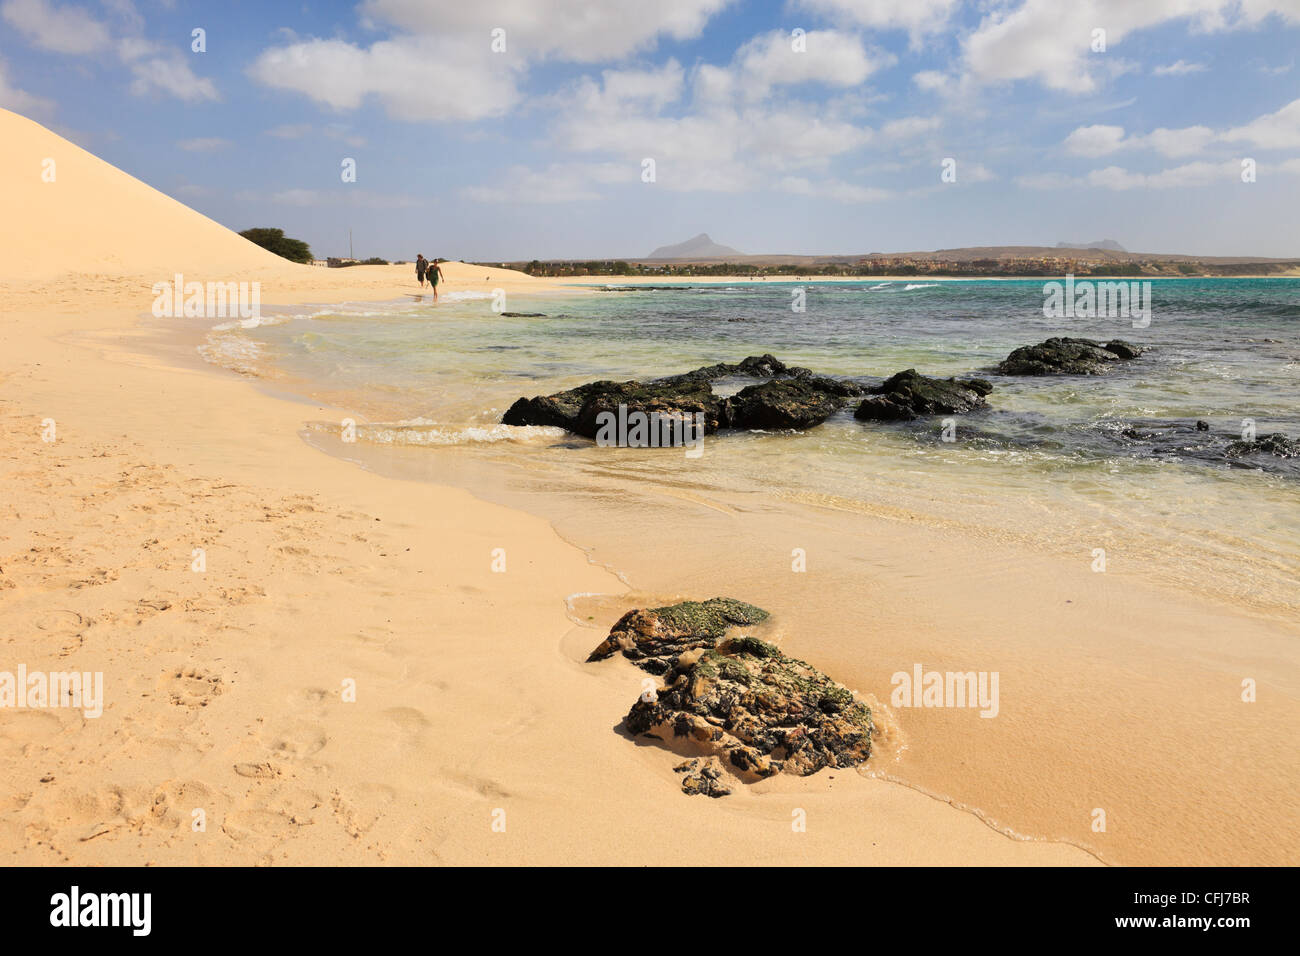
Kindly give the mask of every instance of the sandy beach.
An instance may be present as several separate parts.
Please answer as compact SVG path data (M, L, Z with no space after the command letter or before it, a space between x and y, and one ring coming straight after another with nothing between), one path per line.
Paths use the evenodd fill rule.
M1094 857L1071 845L1010 839L974 816L906 786L847 773L773 778L722 801L687 799L677 792L667 754L633 744L614 729L642 675L623 660L595 671L581 662L600 629L578 626L565 608L571 594L618 594L622 584L536 517L476 499L464 491L372 474L312 449L298 438L305 420L340 417L346 412L304 403L225 371L163 361L156 330L141 331L154 284L182 272L187 281L260 281L263 301L280 305L394 299L412 290L408 266L330 270L286 264L16 114L2 112L4 203L32 228L7 234L0 294L0 410L6 492L0 550L0 596L7 627L6 669L103 672L102 716L57 707L7 710L0 718L0 777L5 783L0 852L12 864L427 864L544 863L1093 864ZM543 292L545 280L446 262L447 288ZM37 180L45 156L58 161L57 183ZM68 236L76 236L78 270L66 275ZM806 833L790 827L796 810L806 811ZM504 549L507 571L492 570L496 549Z

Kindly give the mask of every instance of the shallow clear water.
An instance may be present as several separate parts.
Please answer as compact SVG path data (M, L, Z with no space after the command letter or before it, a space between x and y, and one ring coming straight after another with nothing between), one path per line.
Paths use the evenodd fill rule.
M663 483L719 492L761 489L775 499L834 507L884 506L932 513L971 529L1031 539L1043 547L1069 551L1102 524L1171 579L1199 573L1208 589L1275 610L1299 608L1300 544L1296 532L1300 461L1261 454L1230 461L1221 452L1252 421L1257 434L1300 432L1300 279L1155 280L1149 326L1135 329L1130 319L1048 319L1042 281L917 281L705 285L531 297L511 296L507 310L545 313L545 318L497 316L487 294L350 307L274 315L255 328L214 331L209 356L246 369L276 373L357 413L359 443L458 447L488 459L508 458L557 477ZM513 429L496 424L512 400L599 379L649 378L763 353L825 373L874 381L909 367L934 376L979 374L994 381L989 409L959 418L955 442L941 441L939 421L899 424L859 423L848 409L807 434L723 434L706 440L704 456L687 462L679 450L605 449L550 429ZM998 377L991 368L1013 349L1054 335L1126 339L1153 350L1104 376L1031 378ZM804 312L791 309L800 289L806 296Z

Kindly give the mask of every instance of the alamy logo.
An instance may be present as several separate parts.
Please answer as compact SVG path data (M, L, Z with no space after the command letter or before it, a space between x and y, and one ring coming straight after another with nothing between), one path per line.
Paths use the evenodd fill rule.
M699 457L702 453L702 442L705 430L705 420L702 411L691 414L665 414L655 411L647 413L639 410L629 411L626 404L618 404L617 413L608 410L599 412L596 417L597 430L596 443L602 447L684 447L687 457Z
M260 317L260 282L185 282L182 274L177 273L172 283L158 282L152 286L151 292L154 297L152 313L155 318L211 318L248 319Z
M951 708L955 707L980 708L980 717L989 718L996 717L999 711L998 694L1000 672L955 672L923 671L921 663L915 663L912 672L895 672L891 678L891 706L899 707Z
M1076 280L1072 274L1067 274L1065 282L1054 281L1045 283L1043 287L1044 300L1043 315L1047 318L1131 318L1133 328L1147 328L1150 324L1152 313L1152 283L1148 281L1108 281Z
M25 665L19 665L17 672L0 671L0 708L28 708L37 709L67 707L81 710L86 718L98 718L103 714L103 672L28 672Z
M149 936L151 929L151 893L81 893L78 886L73 885L68 893L56 893L51 898L50 925L56 927L131 927L135 936Z

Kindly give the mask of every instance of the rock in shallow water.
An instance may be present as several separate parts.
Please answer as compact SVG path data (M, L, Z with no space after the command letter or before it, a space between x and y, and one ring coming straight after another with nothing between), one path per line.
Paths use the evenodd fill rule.
M724 401L725 421L729 427L739 429L806 429L822 423L844 405L845 397L825 390L824 386L811 379L779 379L747 387Z
M1300 441L1294 440L1282 433L1271 433L1252 440L1241 440L1230 443L1224 453L1226 457L1235 458L1243 455L1261 453L1283 458L1300 457Z
M658 414L662 417L701 416L704 434L712 434L720 428L807 428L821 423L850 398L864 393L860 384L815 375L806 368L788 366L771 355L751 356L738 363L720 363L648 382L597 381L552 395L518 399L503 416L503 425L554 425L595 440L603 413L617 414L620 404L630 413ZM742 390L738 395L723 399L713 393L712 382L727 377L765 378L771 380Z
M1105 343L1080 338L1053 337L1039 344L1017 348L996 368L1000 374L1030 376L1056 374L1092 375L1107 372L1117 361L1135 359L1146 349L1118 339Z
M863 400L854 414L856 419L886 421L911 420L923 415L964 413L985 405L985 397L992 389L992 385L983 379L936 379L921 375L913 368L892 376L872 392L876 393Z
M588 660L602 659L620 649L643 668L663 675L663 688L636 700L624 721L629 732L692 745L706 757L724 759L742 779L757 779L783 772L806 776L826 767L849 767L870 758L873 726L870 710L847 689L804 662L786 656L773 645L749 636L722 637L731 627L763 619L768 613L745 603L719 597L708 602L689 602L664 608L631 611L623 617ZM689 761L676 768L685 773L683 791L719 795L720 780L709 773L714 764Z

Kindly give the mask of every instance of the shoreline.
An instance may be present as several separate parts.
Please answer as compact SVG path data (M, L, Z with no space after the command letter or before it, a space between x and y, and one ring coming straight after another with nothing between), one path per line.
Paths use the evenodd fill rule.
M75 453L56 464L113 498L134 492L101 468L115 457L134 462L122 475L143 472L185 525L198 503L219 499L156 565L143 567L130 533L158 533L147 501L136 501L99 531L108 513L40 470L15 489L15 510L70 507L81 517L61 519L60 566L78 571L92 555L107 579L60 598L60 575L44 564L2 562L14 587L2 592L21 634L43 634L47 625L76 631L78 665L105 670L109 701L102 718L75 726L58 710L38 715L47 733L24 740L19 762L11 733L2 771L10 792L27 796L0 821L13 862L298 863L346 858L348 862L575 862L575 845L584 861L683 862L681 846L654 848L666 831L693 834L688 861L912 863L1096 863L1068 844L1012 842L973 816L898 783L843 778L835 795L825 774L748 788L724 808L678 794L660 759L607 729L627 705L630 674L615 666L597 674L547 649L573 629L563 610L566 596L623 587L540 519L479 501L461 491L385 479L325 458L296 438L307 409L214 369L198 374L132 352L140 311L122 302L129 279L115 293L68 304L61 314L9 293L3 387L7 456L21 466L41 451ZM220 603L188 570L189 544L226 522L206 550L250 562L219 585ZM336 698L338 660L349 661L392 707L357 704L351 714ZM787 819L794 798L819 822L795 852L758 835ZM497 803L545 825L522 841L493 838L488 814ZM185 804L209 804L217 840L195 841L181 824ZM498 538L511 554L511 588L497 589L485 558ZM460 830L410 820L408 800L456 817ZM402 558L420 540L448 539L448 523L456 527L454 552ZM91 754L118 760L107 780L88 780L74 768ZM453 593L417 599L422 574L435 566ZM337 293L312 283L268 299L319 302ZM445 647L420 641L423 621L454 621ZM29 429L52 416L64 437L45 449ZM411 685L462 698L444 712L412 692ZM54 664L38 639L20 644L31 667ZM341 532L369 517L402 540L378 539L372 530ZM102 352L59 344L68 336L93 334ZM520 659L484 657L482 646L503 642ZM376 765L376 752L426 769ZM362 302L376 290L352 287L340 298ZM603 793L596 821L587 795L594 784ZM140 696L115 699L114 684L137 687ZM481 568L464 567L472 549L484 551ZM557 687L582 704L556 704ZM502 696L521 702L498 715ZM271 509L267 494L287 496ZM410 845L412 825L425 835Z
M743 567L731 568L729 574L720 576L725 580L715 588L712 583L706 586L701 583L710 579L701 573L704 568L717 562L708 555L698 555L694 560L701 562L692 583L664 578L661 570L680 561L682 556L676 553L671 559L662 548L653 549L631 561L619 544L601 551L594 551L581 535L576 539L562 530L545 507L534 507L516 500L497 498L475 490L475 499L493 501L513 510L544 517L553 533L572 547L581 549L587 559L596 561L599 566L608 568L616 574L635 565L636 569L627 579L643 588L650 587L650 592L638 591L638 597L620 605L619 612L633 606L649 606L653 604L669 603L673 600L711 596L715 589L719 593L732 593L739 597L753 599L754 593L737 593L734 585L726 582L745 581L747 587L755 588L758 594L765 592ZM796 653L824 666L827 672L844 681L851 687L866 687L878 690L887 685L888 672L882 675L871 666L864 666L858 654L847 648L837 648L820 637L806 637L808 633L818 630L814 619L805 614L804 608L813 606L796 601L778 605L793 641ZM891 596L883 618L862 621L863 630L868 633L879 631L884 626L907 640L893 640L902 656L912 655L908 659L923 659L927 664L936 663L934 659L925 649L928 633L931 641L936 633L933 627L924 623L934 616L924 597L894 594L891 587L885 589ZM881 770L881 765L867 768L869 772L880 772L882 777L916 792L961 808L960 812L971 814L999 833L1008 827L1001 821L1014 820L1016 816L989 812L988 806L979 800L962 799L945 781L952 768L951 762L944 769L944 763L931 760L925 770L926 777L922 779L890 776L888 769ZM1208 628L1201 627L1194 609L1201 606L1200 602L1187 602L1180 591L1157 591L1152 594L1163 593L1165 598L1152 597L1143 599L1124 594L1123 581L1120 591L1107 590L1109 594L1093 611L1113 612L1117 607L1113 601L1120 596L1126 596L1125 605L1150 618L1146 630L1154 632L1169 627L1169 615L1152 614L1150 610L1159 608L1171 599L1181 608L1184 621L1195 631L1208 632ZM944 556L938 567L950 567L954 573L967 562L959 562L952 556L960 553L950 535L937 528L935 536L912 548L894 547L883 550L876 549L877 557L873 563L882 569L904 567L908 562L899 560L910 551ZM972 610L979 605L979 593L962 589L959 593L967 596L950 598L962 609L949 623L949 629L954 633L960 633L970 623L997 613L990 606L979 612ZM1022 630L1022 636L1016 639L1022 642L1030 633L1023 631L1023 625L1042 616L1044 604L1018 599L1012 603L1020 614L1011 616L1007 622ZM934 740L942 741L952 733L921 711L903 717L904 722L914 728L927 726L922 735ZM1251 617L1250 610L1228 603L1214 602L1213 606L1235 616L1222 618L1227 628L1242 623L1241 613ZM898 526L898 521L914 522L918 516L899 515L879 516L874 520L885 536L893 533L887 530ZM405 478L442 486L448 484L444 478L388 472L389 477ZM1128 661L1128 666L1132 666L1131 653L1125 641L1116 644L1111 656L1117 661ZM246 382L262 392L275 391L280 388L274 380L259 379ZM307 414L307 407L315 404L309 400L305 403L300 395L295 401L291 385L288 395L278 396L292 399L302 413L298 418L299 424ZM1074 580L1072 570L1056 561L1051 564L1062 583ZM361 450L369 446L358 446L358 451L339 456L351 467L355 468L359 457L363 459L369 456ZM593 645L602 635L593 632L565 639L570 641L577 640L579 644ZM883 583L877 573L861 583L871 591L881 590ZM1081 646L1090 642L1089 630L1077 630L1072 642ZM1130 622L1116 633L1118 637L1128 632L1136 636L1143 630L1134 622ZM663 771L662 760L655 767L655 757L651 754L645 757L646 768L656 772ZM474 481L457 479L450 484L462 488L478 488ZM1056 833L1051 827L1038 828L1019 826L1031 833ZM1015 565L1021 574L1028 574L1033 562L1021 562ZM221 371L199 362L197 370L204 374ZM1000 657L1012 646L999 641L995 646ZM580 647L572 656L576 664L590 647ZM1161 667L1157 658L1150 658L1144 668ZM1038 578L1050 585L1054 575L1039 573ZM421 449L415 449L416 457L432 463L432 457L419 455ZM1200 652L1212 651L1213 643L1205 642ZM603 623L607 626L619 615L613 612ZM486 313L483 318L486 327L490 327L492 316ZM994 594L1006 594L1006 588L1000 585ZM1147 720L1155 720L1158 709L1148 714ZM1079 847L1079 843L1066 840L1063 845ZM935 754L952 748L945 745L936 749ZM965 746L978 746L978 742L971 738ZM1067 589L1062 596L1078 597ZM1089 718L1080 714L1080 726ZM912 637L910 632L918 629L920 623L918 636ZM1089 613L1086 607L1080 607L1080 613ZM608 493L600 496L601 500L608 500ZM1057 748L1056 754L1064 754L1064 750ZM1203 688L1207 693L1214 694L1214 690ZM976 561L976 554L971 554L971 561ZM958 735L953 741L966 739ZM314 447L318 445L314 441L307 443ZM915 756L919 752L915 747L912 752ZM609 593L608 589L602 589L600 593ZM912 650L904 651L910 645L914 646ZM700 592L702 586L709 594ZM1032 734L1025 742L1034 740ZM901 583L894 579L893 586ZM384 301L393 301L390 296ZM1191 647L1199 646L1194 642Z

